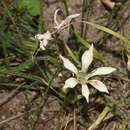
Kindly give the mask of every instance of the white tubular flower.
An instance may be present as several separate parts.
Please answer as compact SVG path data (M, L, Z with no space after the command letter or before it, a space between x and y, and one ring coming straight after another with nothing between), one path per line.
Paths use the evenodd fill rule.
M56 25L55 27L57 30L61 30L63 26L64 27L66 25L68 25L72 19L77 17L81 14L75 14L67 16L66 19L62 20L62 22L60 23L58 23L57 18L57 14L59 10L58 8L55 12L54 17L54 21Z
M45 48L47 45L49 40L53 39L50 32L48 30L46 33L42 34L38 34L34 37L39 40L40 40L40 48L43 50L47 49Z
M89 101L89 90L87 84L90 84L91 85L98 90L98 91L103 92L109 93L106 86L100 81L98 80L92 80L88 78L90 78L97 75L104 75L109 74L116 70L115 68L109 67L100 67L94 70L90 73L87 74L87 71L89 66L92 62L93 58L93 43L90 48L88 49L90 50L85 51L84 54L83 54L81 59L82 63L82 67L80 71L79 72L77 68L76 68L74 64L72 64L70 60L60 55L60 57L63 61L64 65L64 67L72 72L76 75L76 78L72 77L66 80L65 83L64 88L74 88L77 84L81 84L82 86L82 94L86 99L88 103Z

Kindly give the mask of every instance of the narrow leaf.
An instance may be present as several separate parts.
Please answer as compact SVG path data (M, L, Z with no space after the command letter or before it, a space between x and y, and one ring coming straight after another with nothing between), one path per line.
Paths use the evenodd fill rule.
M67 44L64 42L66 48L74 61L80 65L80 63L77 58L73 53Z
M118 33L111 30L107 28L100 25L89 22L84 22L95 27L98 29L106 32L113 35L118 38L122 40L127 44L130 45L130 41L126 38Z
M76 38L77 36L77 38L85 47L90 48L91 45L81 37L75 32L74 31ZM102 55L94 48L94 53L98 58L100 60L104 63L105 63L105 61Z
M28 68L32 66L33 64L32 60L27 60L21 64L20 65L16 67L15 71L21 71Z

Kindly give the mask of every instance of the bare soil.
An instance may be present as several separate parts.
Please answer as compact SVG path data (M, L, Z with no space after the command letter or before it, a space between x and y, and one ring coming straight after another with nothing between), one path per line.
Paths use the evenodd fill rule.
M0 130L28 130L30 121L31 121L33 112L29 112L20 116L15 119L10 119L10 118L25 112L28 109L26 100L25 99L24 93L21 89L9 102L5 104L0 107ZM33 129L36 130L56 130L58 122L58 117L60 113L60 105L58 101L51 95L47 95L45 102L44 107L42 107L37 121ZM118 68L121 72L125 72L126 70L123 65L121 56L122 54L122 41L112 36L108 36L103 45L103 50L98 49L104 57L109 63ZM130 98L130 82L123 81L121 75L118 77L113 75L109 75L104 81L108 88L110 92L110 96L115 104L119 104L119 102ZM61 1L46 0L44 7L44 21L46 29L51 29L54 25L53 16L56 9L60 8L64 15L58 17L64 19L66 15L64 6ZM105 19L100 18L111 13L111 11L108 11L101 2L100 0L94 0L92 3L91 13L89 17L89 21L105 26L109 22ZM120 33L123 33L124 36L130 39L130 8L125 11L125 12L119 21L118 26L115 30ZM104 123L104 125L96 129L98 130L121 130L122 121L119 117L115 117ZM103 32L98 30L91 26L88 26L88 29L86 39L89 43L94 43L95 47L97 43L96 42L103 36ZM77 13L81 13L81 0L68 0L69 12L72 14ZM126 130L130 130L130 105L123 107L118 105L119 109L125 114L126 122ZM35 109L40 100L40 96L39 92L32 91L28 91L29 98L33 100L32 109ZM13 90L0 89L0 99L2 100ZM91 122L89 122L89 125L95 121L100 113L94 110L91 114ZM78 22L74 25L76 27L76 31L80 33L80 23ZM73 121L67 126L66 130L73 130ZM77 124L77 130L86 130L81 124ZM94 63L97 67L102 64L95 61ZM80 21L81 17L80 17L75 21L79 21ZM128 3L127 1L123 7L125 7ZM62 112L63 118L64 116L64 112ZM81 117L77 117L77 121L78 119ZM6 121L3 124L2 121ZM121 30L123 27L123 32ZM70 115L70 117L72 116L74 115Z

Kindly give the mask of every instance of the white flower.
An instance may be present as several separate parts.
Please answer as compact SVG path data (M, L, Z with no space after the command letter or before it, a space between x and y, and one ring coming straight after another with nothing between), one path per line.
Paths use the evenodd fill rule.
M56 30L59 31L63 30L63 39L66 43L67 42L70 36L70 35L69 28L70 30L69 25L72 19L77 17L81 14L75 14L67 16L64 20L61 21L61 23L58 23L57 18L57 14L59 10L58 8L55 12L54 17L54 21L56 25L54 28L58 29Z
M99 91L101 92L105 92L108 93L108 91L106 87L102 82L98 80L94 80L90 79L89 81L89 77L90 78L97 75L104 75L109 74L116 70L115 68L109 67L100 67L94 70L90 73L87 74L86 71L87 73L88 68L91 63L93 59L93 43L90 48L88 49L90 50L85 51L81 58L82 66L81 70L79 72L78 69L74 66L76 65L72 64L70 60L60 55L60 57L63 61L64 65L64 67L72 72L76 75L76 78L70 77L72 78L67 79L65 82L64 88L74 88L77 84L81 84L82 86L82 94L86 99L88 103L89 101L89 90L87 84L90 84L91 85Z
M55 12L54 17L54 21L56 25L55 27L57 30L61 30L63 26L64 27L66 25L68 25L71 21L72 19L77 17L81 14L75 14L67 16L66 19L62 20L62 22L60 23L58 23L57 18L57 14L59 10L58 8Z
M46 33L42 34L38 34L34 37L39 40L40 40L40 48L43 50L47 49L45 47L47 46L48 42L48 41L52 39L51 34L48 30Z

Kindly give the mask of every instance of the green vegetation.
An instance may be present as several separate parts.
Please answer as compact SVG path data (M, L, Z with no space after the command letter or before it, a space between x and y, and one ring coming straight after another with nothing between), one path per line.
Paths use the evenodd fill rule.
M111 66L118 69L112 76L108 77L102 76L101 79L104 83L109 79L116 82L121 82L122 86L129 85L130 82L129 77L129 73L127 69L126 64L124 52L121 55L120 62L122 62L124 67L127 71L122 71L104 58L102 52L107 39L111 36L120 39L123 43L124 46L130 46L130 41L126 37L118 33L115 29L119 24L121 17L127 9L130 9L130 1L127 5L127 7L123 8L123 2L119 5L113 8L109 16L103 16L108 22L106 27L90 22L89 22L89 17L91 13L92 7L92 2L88 0L88 12L85 12L84 9L85 0L83 0L82 6L81 17L82 17L81 21L74 21L74 23L80 23L81 33L77 32L72 20L66 27L70 26L70 34L73 38L73 45L58 35L64 33L65 27L62 28L61 31L56 30L50 31L53 39L49 40L44 52L40 47L39 41L35 39L35 35L44 33L48 30L44 24L44 23L48 22L43 17L46 12L44 12L44 1L40 0L11 0L9 3L2 0L0 2L0 27L1 25L0 34L0 87L11 90L14 90L18 87L23 83L24 83L19 91L23 91L24 93L26 103L30 111L32 108L32 102L27 93L33 91L40 93L39 97L40 100L36 108L33 112L29 128L31 130L34 126L38 119L39 114L41 109L45 104L48 96L51 96L58 101L61 107L58 113L59 119L57 123L57 130L61 130L61 128L65 128L70 122L74 122L74 128L76 127L76 123L78 123L85 128L91 130L95 128L99 127L109 120L106 120L115 117L119 118L122 123L122 130L125 130L127 122L124 112L121 108L127 108L130 104L130 100L125 98L119 90L111 90L109 95L104 93L100 93L95 90L90 95L90 101L88 104L85 99L81 94L81 89L69 89L67 93L63 88L65 80L72 76L72 73L68 71L65 71L66 74L62 73L65 69L62 61L59 56L61 54L66 57L70 57L70 58L76 65L81 66L80 60L79 60L85 50L91 47L91 43L87 42L86 37L88 29L88 26L92 26L98 29L104 33L100 39L95 43L94 50L94 55L103 66ZM98 116L97 120L92 124L90 124L91 121L85 117L92 115L90 113L97 110L101 106L100 114ZM70 14L68 5L67 0L62 0L62 4L65 6L66 16L69 16ZM116 102L111 99L112 93L120 95L122 99ZM73 114L73 116L68 117L68 120L64 120L69 114ZM93 63L91 71L96 67ZM75 120L77 116L81 116L79 120ZM56 82L57 77L61 81ZM111 113L112 117L108 118ZM111 24L109 24L109 20L111 20ZM119 47L123 50L123 46ZM22 79L23 80L17 80L15 79ZM121 10L119 13L119 7ZM66 117L62 119L64 115ZM115 19L115 14L117 16Z

